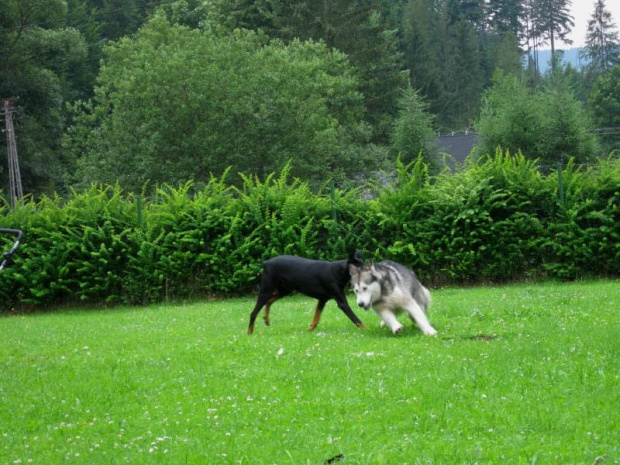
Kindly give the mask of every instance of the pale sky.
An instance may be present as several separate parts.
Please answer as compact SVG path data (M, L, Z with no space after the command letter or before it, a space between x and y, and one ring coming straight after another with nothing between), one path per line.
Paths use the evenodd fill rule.
M572 0L571 15L573 16L575 25L570 36L574 43L569 46L563 44L560 48L583 47L585 44L587 25L588 21L592 18L595 7L595 0ZM610 12L612 16L612 20L616 27L616 31L620 32L620 0L605 0L606 10Z

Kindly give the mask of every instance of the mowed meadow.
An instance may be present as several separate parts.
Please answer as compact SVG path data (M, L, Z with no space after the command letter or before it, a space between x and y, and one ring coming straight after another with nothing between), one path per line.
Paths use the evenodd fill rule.
M620 463L620 282L605 280L569 283L544 283L461 289L449 288L434 291L430 319L440 334L436 337L423 336L411 323L396 337L380 325L375 313L355 310L370 330L360 331L330 302L316 331L307 332L315 302L300 295L274 303L270 328L258 319L254 336L245 335L253 298L85 311L69 310L0 318L0 463L169 464L315 464L332 463L355 464L603 464Z

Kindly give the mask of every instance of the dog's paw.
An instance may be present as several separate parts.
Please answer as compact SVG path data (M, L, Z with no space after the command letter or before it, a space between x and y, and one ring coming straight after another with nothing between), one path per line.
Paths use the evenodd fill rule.
M425 336L426 335L435 336L438 334L436 330L432 327L424 331Z
M400 333L403 329L403 326L401 325L398 326L392 329L393 334L396 335Z

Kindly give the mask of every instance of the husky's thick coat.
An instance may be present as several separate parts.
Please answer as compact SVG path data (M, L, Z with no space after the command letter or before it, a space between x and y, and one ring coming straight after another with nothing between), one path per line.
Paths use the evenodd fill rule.
M251 314L248 330L248 334L253 334L255 320L261 309L265 306L264 320L266 325L270 324L269 315L271 306L275 301L296 291L318 300L315 311L313 320L308 330L314 330L318 324L324 307L329 300L334 299L339 307L356 326L365 329L365 327L351 309L346 299L346 294L345 290L351 278L349 272L350 266L363 266L361 253L357 252L350 256L348 260L344 260L331 262L315 260L292 256L278 256L265 261L263 265L264 270L260 278L260 287L256 304Z
M426 315L426 311L430 303L430 292L418 280L416 276L412 271L400 264L390 261L383 261L375 264L360 266L352 263L349 267L351 280L356 296L358 306L367 310L371 308L382 318L382 324L387 325L395 335L404 328L395 317L400 311L405 310L412 321L416 323L423 333L429 335L436 335L437 331L432 327Z

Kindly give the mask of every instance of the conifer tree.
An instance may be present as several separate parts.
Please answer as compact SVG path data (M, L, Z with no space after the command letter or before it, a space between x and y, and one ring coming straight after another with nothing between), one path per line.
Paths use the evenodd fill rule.
M539 48L542 44L542 34L538 27L537 19L538 15L538 7L537 0L525 0L524 5L524 23L525 27L524 34L525 43L527 44L527 66L526 73L529 79L533 81L537 81L539 77L539 73L538 52Z
M476 35L472 25L467 21L463 19L449 29L450 35L447 46L453 58L450 67L445 68L444 78L447 92L445 96L448 100L444 116L445 125L455 128L465 127L471 124L478 114L480 101L484 84L484 78L481 65L482 61L478 36Z
M401 95L398 101L398 114L394 121L391 136L391 148L400 158L403 163L410 163L420 154L430 163L436 163L435 156L435 148L432 141L434 140L433 117L428 111L428 106L418 92L409 86L401 91Z
M429 108L434 113L439 113L440 109L439 102L441 100L442 86L439 61L438 29L435 24L436 20L433 13L433 2L429 0L408 0L407 4L402 13L401 35L404 65L409 71L411 84L415 89L419 90L429 104Z
M489 26L496 31L502 36L510 32L518 36L523 32L524 5L522 0L489 0L488 7Z
M543 42L549 44L551 48L552 58L552 67L554 63L553 59L559 40L569 45L573 42L568 36L574 26L574 21L569 11L571 0L535 0L534 19L534 29L540 36Z
M591 78L595 78L604 74L613 66L620 63L620 43L618 33L612 19L611 13L607 9L604 0L596 0L594 13L588 23L588 27L586 39L586 46L581 56L589 61L587 68L587 72Z

